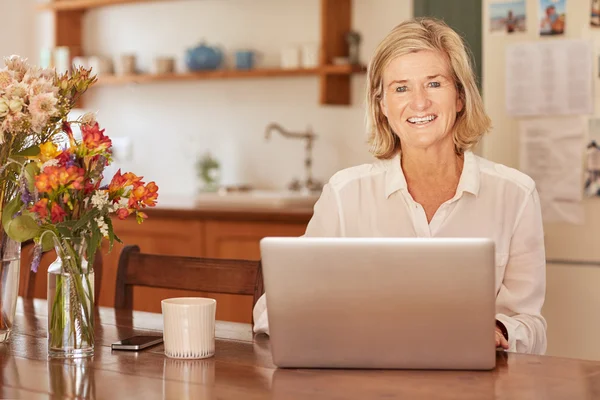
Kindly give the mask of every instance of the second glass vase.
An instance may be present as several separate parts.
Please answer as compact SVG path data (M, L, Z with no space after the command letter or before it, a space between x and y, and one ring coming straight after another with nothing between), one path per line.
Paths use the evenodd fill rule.
M48 353L50 357L77 358L93 356L94 351L94 275L93 266L85 259L86 241L82 238L62 238L55 238L56 259L48 268Z

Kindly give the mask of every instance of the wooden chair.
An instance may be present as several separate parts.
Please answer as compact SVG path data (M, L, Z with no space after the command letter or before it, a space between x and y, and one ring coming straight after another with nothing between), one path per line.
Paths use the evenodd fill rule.
M47 294L47 271L49 266L56 258L56 254L54 250L49 251L43 254L37 273L31 271L31 263L33 259L34 245L33 241L29 241L22 244L21 253L20 278L19 295L25 298L46 298ZM94 265L94 289L95 299L94 304L98 305L99 301L99 297L102 279L103 263L103 257L99 248L95 255Z
M253 296L253 307L263 292L262 270L260 261L187 257L141 253L138 245L130 245L123 248L119 259L115 297L115 308L133 309L133 286L144 286L157 288L176 289L224 294L237 294Z

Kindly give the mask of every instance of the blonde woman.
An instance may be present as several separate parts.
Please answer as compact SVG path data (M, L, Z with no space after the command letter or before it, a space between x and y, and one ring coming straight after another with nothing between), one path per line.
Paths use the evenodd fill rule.
M381 237L491 237L496 243L496 346L512 351L542 354L546 351L546 323L540 312L545 298L545 255L540 204L534 182L521 172L476 156L471 150L490 127L490 121L484 110L466 48L458 34L442 22L430 18L405 21L393 29L377 48L368 68L367 95L368 130L372 153L378 160L372 164L358 166L337 172L325 186L306 230L306 236ZM264 295L254 308L255 331L268 333L266 303Z

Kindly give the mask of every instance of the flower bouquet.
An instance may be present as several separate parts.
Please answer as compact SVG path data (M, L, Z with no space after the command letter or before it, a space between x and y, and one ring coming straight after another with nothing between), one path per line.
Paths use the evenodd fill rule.
M48 269L48 351L51 356L79 357L93 354L94 336L94 276L91 262L103 239L108 239L110 249L117 237L112 229L111 214L123 220L134 213L140 224L146 217L142 209L156 204L159 189L154 182L144 183L141 178L131 173L122 174L120 170L108 181L104 182L104 171L111 161L111 141L100 128L93 114L88 113L75 120L69 120L68 115L79 95L96 81L86 69L77 69L70 75L53 75L52 80L48 71L33 69L22 63L25 77L31 71L38 71L39 77L46 76L47 95L44 101L34 108L31 98L23 98L20 112L25 123L8 136L12 149L2 166L3 172L10 180L11 194L2 206L2 223L7 236L18 242L34 240L33 271L37 270L42 252L55 248L57 259ZM22 83L26 93L33 91L32 82ZM81 138L77 139L73 132L74 125L80 128ZM39 122L36 116L38 109L46 117ZM22 141L18 146L13 146L17 137ZM0 117L2 112L2 102L0 98Z
M19 187L23 174L21 167L27 160L26 155L36 149L32 146L52 140L59 132L60 122L66 119L68 114L80 96L96 79L83 69L75 70L71 78L64 76L58 76L51 70L32 67L17 56L4 59L6 66L0 70L0 221L6 226L13 216L12 210L7 210L7 205L19 195ZM8 236L2 228L0 230L0 343L8 340L14 318L18 288L21 244Z

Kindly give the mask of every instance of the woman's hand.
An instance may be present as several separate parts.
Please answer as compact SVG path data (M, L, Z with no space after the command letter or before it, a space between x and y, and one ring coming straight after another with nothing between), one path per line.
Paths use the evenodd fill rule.
M509 345L503 334L500 329L496 326L495 333L496 348L502 347L506 351L509 347Z

